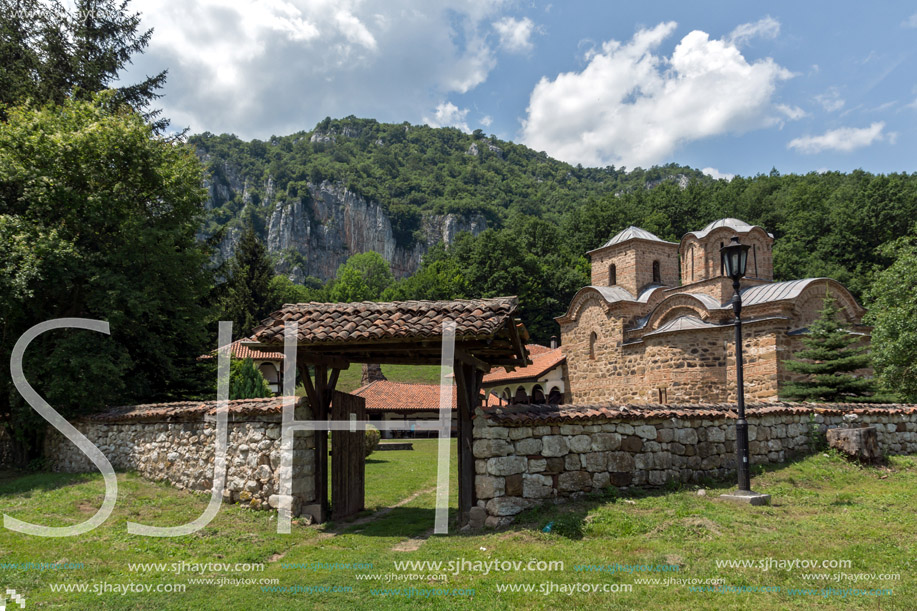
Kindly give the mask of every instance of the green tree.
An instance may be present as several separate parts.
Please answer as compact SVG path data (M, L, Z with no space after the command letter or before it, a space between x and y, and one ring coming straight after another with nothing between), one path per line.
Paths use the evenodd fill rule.
M239 399L246 399L270 397L273 395L267 382L260 371L255 367L252 359L248 358L243 360L233 359L230 364L230 383L229 396L230 400Z
M231 320L233 324L233 334L236 338L249 336L254 328L274 309L274 298L271 288L271 283L274 277L273 267L264 245L256 233L252 223L248 223L235 247L235 251L230 266L230 276L226 284L222 310L223 320Z
M197 239L205 196L200 163L190 151L158 137L139 115L122 107L112 110L110 92L90 102L69 99L60 107L12 107L0 125L0 244L4 256L0 271L0 360L8 363L12 346L25 330L40 322L70 316L109 321L111 336L80 330L48 332L34 340L25 355L24 369L34 388L65 416L85 413L107 405L163 400L202 393L209 385L194 357L210 349L206 325L212 314L205 305L213 279L206 269L209 253ZM12 413L14 429L36 449L45 423L18 397L7 376L0 376L0 414Z
M898 393L909 401L917 401L917 298L917 237L908 236L888 245L884 249L886 255L894 258L894 262L890 267L878 274L869 294L869 311L866 322L873 325L872 338L872 351L876 372L883 385Z
M353 255L338 268L335 279L329 290L329 299L333 302L351 302L380 300L384 291L395 281L388 263L379 253L371 251Z
M795 353L794 359L785 361L786 367L789 371L807 376L804 380L785 385L781 390L781 395L788 400L815 400L831 402L840 402L872 394L876 388L872 379L856 376L852 372L869 367L870 359L866 346L858 346L862 337L850 333L838 318L840 310L831 294L827 292L818 318L809 326L809 333L800 339L806 348Z
M59 0L0 0L0 104L15 104L30 100L34 103L62 103L68 96L89 101L98 92L111 88L134 56L143 53L150 41L152 30L139 30L141 14L128 11L129 0L76 0L69 11ZM165 83L167 71L164 70L137 83L114 86L115 94L109 102L114 105L126 104L138 111L145 112L147 120L153 121L157 131L164 129L169 121L158 117L161 111L149 111L150 102L161 96L158 92Z

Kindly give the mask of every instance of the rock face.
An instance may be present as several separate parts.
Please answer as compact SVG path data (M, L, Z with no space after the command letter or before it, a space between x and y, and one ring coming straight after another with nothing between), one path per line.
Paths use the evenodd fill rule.
M873 427L849 428L841 428L829 429L826 433L829 446L837 449L852 458L866 462L876 462L882 459L882 453L878 443L877 428Z
M295 282L302 282L308 275L324 280L333 278L338 267L354 254L370 251L378 252L388 261L396 278L409 276L419 268L422 256L430 247L441 241L448 246L461 231L479 234L486 229L486 220L480 215L465 217L453 214L421 216L420 231L413 244L401 244L396 239L391 220L382 204L368 200L338 184L323 182L317 185L309 183L307 192L295 199L278 202L273 202L274 182L269 176L262 190L264 194L258 205L269 208L265 222L266 246L271 254L279 255L275 271L288 276ZM206 184L209 194L208 208L217 207L241 193L243 202L250 203L248 183L228 168L224 169ZM219 247L219 259L225 260L231 257L241 231L228 231Z

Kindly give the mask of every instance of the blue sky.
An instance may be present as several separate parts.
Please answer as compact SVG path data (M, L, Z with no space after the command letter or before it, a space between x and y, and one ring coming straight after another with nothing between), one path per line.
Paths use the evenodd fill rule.
M144 14L143 24L156 29L149 49L126 74L126 81L167 66L170 76L161 105L175 126L262 139L312 128L321 118L354 115L385 121L450 125L526 144L565 161L592 166L644 167L672 162L704 169L714 176L766 174L773 166L783 173L862 168L874 172L913 172L917 141L917 4L901 2L611 2L607 1L509 2L454 0L135 0L131 6Z

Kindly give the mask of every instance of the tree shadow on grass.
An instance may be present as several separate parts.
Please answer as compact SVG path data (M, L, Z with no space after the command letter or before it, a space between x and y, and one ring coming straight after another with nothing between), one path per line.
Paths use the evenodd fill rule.
M25 494L29 494L33 492L45 492L65 487L89 482L100 478L100 474L86 473L68 473L13 471L0 471L0 497Z

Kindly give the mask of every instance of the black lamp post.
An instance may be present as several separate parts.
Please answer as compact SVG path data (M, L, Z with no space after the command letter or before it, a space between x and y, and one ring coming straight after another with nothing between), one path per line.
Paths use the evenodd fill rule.
M735 294L733 300L735 335L735 345L737 385L736 389L737 395L738 417L736 425L736 444L738 483L739 494L751 492L749 470L748 425L745 416L743 358L742 341L740 280L745 274L749 245L740 244L738 238L734 236L728 244L720 249L726 276L732 278Z

